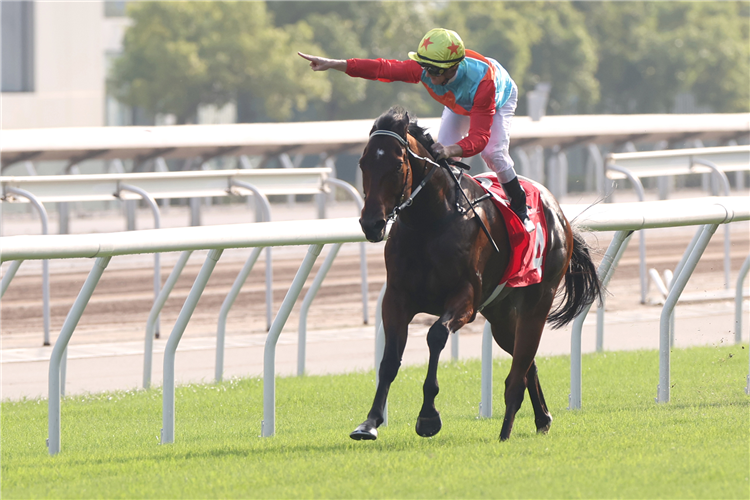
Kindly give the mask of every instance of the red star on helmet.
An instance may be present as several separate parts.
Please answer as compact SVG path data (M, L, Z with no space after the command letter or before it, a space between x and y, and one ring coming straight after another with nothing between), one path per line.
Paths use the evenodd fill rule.
M431 42L429 37L427 38L425 38L421 46L422 47L426 49L428 49L429 45L433 44L435 42Z
M461 47L454 42L447 48L449 49L451 54L457 54L457 50Z

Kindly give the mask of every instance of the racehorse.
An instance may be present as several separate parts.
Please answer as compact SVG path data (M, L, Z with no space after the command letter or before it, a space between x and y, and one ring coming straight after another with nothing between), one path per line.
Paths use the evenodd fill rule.
M434 402L438 392L437 372L439 356L450 335L475 319L478 311L490 322L493 336L498 345L512 356L512 364L505 385L505 413L500 435L500 441L509 439L516 414L527 390L534 410L537 433L548 433L552 419L542 393L534 360L545 322L557 328L568 324L586 307L602 296L601 285L585 242L567 220L550 192L537 183L547 224L546 253L543 264L541 282L521 288L505 288L492 298L513 252L504 220L478 183L470 180L461 183L458 175L445 164L435 163L431 155L432 138L401 107L393 107L376 120L359 163L362 174L365 202L359 222L368 241L383 241L388 220L393 220L385 247L387 284L382 303L382 322L385 334L385 350L379 369L377 390L367 419L349 435L356 440L376 440L390 386L397 375L407 340L408 325L416 314L423 312L439 317L428 330L429 363L423 390L424 400L416 422L416 433L425 438L437 434L443 426ZM563 279L560 302L550 314L554 298Z

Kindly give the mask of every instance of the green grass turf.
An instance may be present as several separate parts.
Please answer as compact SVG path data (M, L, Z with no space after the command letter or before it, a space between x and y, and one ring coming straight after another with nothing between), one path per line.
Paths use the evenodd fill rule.
M373 442L353 442L347 434L365 418L374 393L374 372L332 376L277 379L277 436L259 438L262 413L262 380L234 380L217 385L194 385L177 388L175 445L159 445L161 390L67 397L62 403L62 452L50 458L44 443L47 436L47 400L2 402L1 429L2 498L382 498L488 497L493 498L748 498L750 494L750 399L743 390L748 367L748 346L675 349L672 358L672 402L655 404L659 354L653 351L603 353L584 357L583 410L568 411L569 357L539 358L540 379L554 420L549 436L536 435L528 396L517 418L511 440L501 443L497 441L504 409L501 389L511 361L495 362L493 419L477 419L480 396L480 362L442 363L439 373L441 392L436 402L443 419L443 431L431 439L418 438L413 428L421 402L425 367L403 368L390 392L388 426L380 428L380 438Z

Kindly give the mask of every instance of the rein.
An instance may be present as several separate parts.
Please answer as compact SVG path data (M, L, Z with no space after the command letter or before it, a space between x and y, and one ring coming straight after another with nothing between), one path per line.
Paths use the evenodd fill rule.
M425 176L416 189L414 189L408 199L399 205L396 206L388 217L388 220L392 221L396 219L400 212L405 208L411 206L416 195L420 192L430 179L436 170L440 167L447 169L456 186L471 209L484 232L493 246L494 250L498 253L501 253L484 222L475 210L475 204L470 201L461 187L459 181L450 169L445 161L438 163L428 158L419 156L411 150L407 141L397 133L389 130L375 130L370 136L370 138L379 135L392 137L399 141L410 155L417 160L421 160L434 166ZM489 197L489 194L476 200L476 203ZM460 212L462 207L457 205Z

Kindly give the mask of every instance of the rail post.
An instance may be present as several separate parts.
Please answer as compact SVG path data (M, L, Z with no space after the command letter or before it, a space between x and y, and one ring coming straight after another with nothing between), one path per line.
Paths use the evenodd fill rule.
M24 260L16 260L11 262L7 270L3 276L0 286L0 299L4 295L10 283L14 277Z
M280 334L311 270L324 245L319 243L310 246L304 259L284 299L277 315L270 329L266 340L264 352L264 373L263 412L264 418L261 424L261 436L268 437L275 435L275 348Z
M730 290L731 260L731 232L729 224L724 224L724 263L725 285L725 289ZM701 165L709 168L712 172L715 178L719 179L721 183L724 196L730 196L730 185L726 173L719 169L718 166L711 162L700 158L692 158L692 163L695 165Z
M174 443L175 419L175 365L176 349L201 295L224 249L214 249L210 250L181 310L168 340L164 355L163 372L163 425L161 433L161 444Z
M154 229L160 229L160 210L154 198L146 191L138 187L127 184L118 184L118 192L114 195L122 199L121 192L126 191L134 193L140 196L149 206L152 212L154 220ZM158 298L161 288L160 254L155 252L154 257L154 274L153 278L154 296L154 302ZM157 316L154 323L155 336L159 338L160 329L159 316Z
M670 396L670 320L675 306L687 282L709 242L718 227L718 224L709 224L704 226L702 232L679 274L675 274L670 292L665 302L660 318L659 376L659 383L657 387L657 396L656 401L660 403L669 402Z
M571 335L571 367L569 405L568 410L580 409L582 405L582 345L581 341L583 322L590 309L590 304L574 320ZM598 268L597 273L605 287L611 278L618 263L627 246L634 231L622 230L616 232Z
M483 329L482 346L481 391L480 418L492 418L493 386L493 367L492 365L493 361L492 354L493 340L490 322L486 321Z
M300 314L298 332L297 376L303 376L305 372L306 358L306 346L307 318L310 306L317 293L321 286L341 247L341 242L333 245L315 277L303 300L300 310Z
M640 230L639 239L639 254L640 256L639 271L641 286L641 304L645 304L648 290L646 255L645 232ZM605 168L624 174L632 184L640 202L645 201L645 192L642 183L638 177L634 175L627 169L619 166L613 163L608 163Z
M252 251L235 280L229 292L221 306L217 328L216 360L215 363L215 381L220 382L223 378L224 353L225 349L225 342L226 322L228 314L248 276L264 247L256 247Z
M385 347L385 336L382 317L382 302L387 287L387 283L384 283L379 293L376 305L375 318L375 353L374 368L377 382L376 387L379 383L379 369L384 355ZM386 426L388 423L388 402L386 401L383 412L383 417L384 421L381 425Z
M359 242L360 256L361 292L362 293L363 313L363 323L367 325L369 316L368 311L368 276L367 267L366 246L366 242ZM359 215L363 209L365 203L358 191L352 185L335 178L329 177L325 179L324 184L328 184L342 189L347 192L356 203Z
M748 255L744 261L738 275L736 286L735 299L735 343L738 344L742 342L742 314L743 292L743 283L750 269L750 255Z
M156 299L152 307L147 321L145 338L144 355L143 388L148 389L151 383L154 333L156 321L164 305L175 285L189 258L193 251L189 250L181 253L179 258Z
M101 277L111 258L111 256L97 258L94 265L66 318L51 355L49 368L48 389L48 438L47 442L49 454L54 456L61 451L61 362L68 343Z
M42 284L43 306L43 346L50 346L50 295L49 272L49 260L42 260ZM42 226L42 235L49 235L48 224L48 216L46 210L41 202L31 193L23 189L6 186L5 193L10 193L27 199L37 211L40 217ZM3 294L21 263L19 262L6 284L3 278Z
M271 221L271 206L266 196L256 187L246 182L233 179L230 179L229 188L237 187L251 191L254 196L256 204L256 214L260 214L260 218L256 216L256 222L267 222ZM270 246L266 248L266 260L265 258L266 268L265 272L266 278L266 330L270 330L273 312L273 280L272 257L272 249Z

